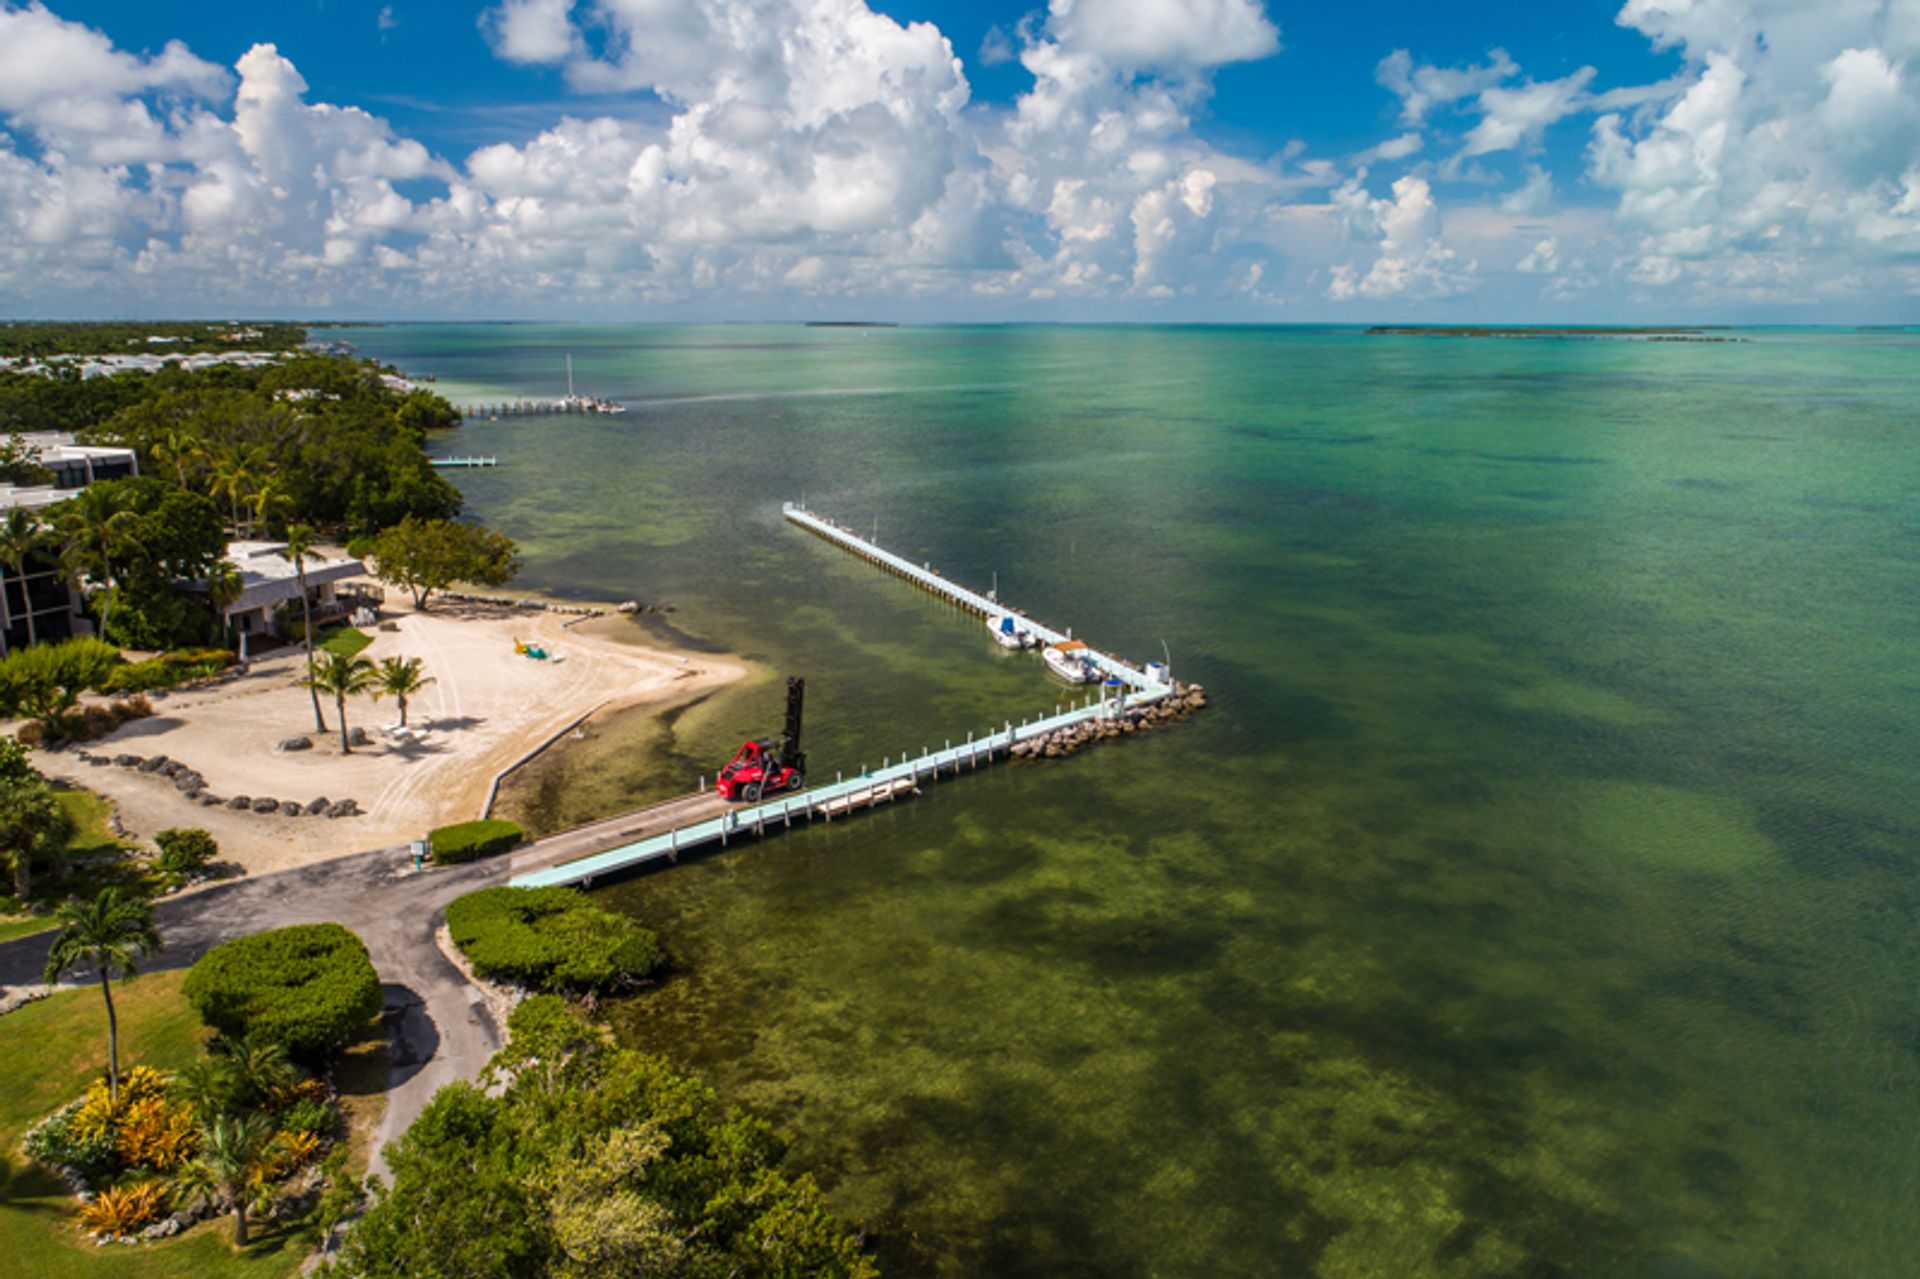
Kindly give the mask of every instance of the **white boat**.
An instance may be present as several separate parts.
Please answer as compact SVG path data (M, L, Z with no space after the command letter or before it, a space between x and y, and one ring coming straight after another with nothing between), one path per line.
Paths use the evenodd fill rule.
M1049 646L1043 651L1043 657L1050 672L1064 681L1074 684L1085 684L1093 682L1100 678L1099 668L1090 660L1089 651L1083 641L1069 640L1058 644Z
M1015 650L1031 647L1035 642L1035 638L1014 615L1009 614L989 618L987 625L995 640L1004 648Z
M565 413L621 414L625 412L625 406L612 401L578 395L575 390L571 357L569 353L566 358L568 389L567 395L555 404L557 411Z

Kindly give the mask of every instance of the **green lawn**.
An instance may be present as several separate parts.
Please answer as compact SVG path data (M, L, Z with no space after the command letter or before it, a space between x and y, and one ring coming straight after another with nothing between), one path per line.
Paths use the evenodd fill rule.
M60 993L0 1018L0 1055L8 1065L0 1074L0 1260L4 1273L45 1279L225 1279L229 1276L270 1279L294 1273L306 1252L305 1246L267 1229L244 1256L232 1251L229 1221L201 1223L177 1239L138 1246L94 1247L78 1230L64 1185L21 1153L20 1141L33 1122L76 1096L104 1069L106 1038L104 1008L97 988ZM184 1066L199 1054L204 1028L179 993L185 970L141 976L116 988L123 1070L136 1062L170 1070Z
M36 876L33 897L42 903L60 901L70 895L89 897L109 885L130 886L147 878L145 868L114 856L128 843L113 835L107 823L112 809L106 800L82 789L60 789L55 795L74 823L75 832L68 842L66 856L80 860L67 881L56 880L44 872ZM18 903L9 895L0 895L0 942L52 927L49 914L18 914Z
M126 842L113 835L108 825L112 807L106 800L86 790L56 790L57 799L75 824L75 833L68 843L67 852L68 857L83 857L117 851Z
M372 643L372 637L357 628L349 627L339 627L323 631L316 645L317 649L333 653L343 658L349 658L358 654Z

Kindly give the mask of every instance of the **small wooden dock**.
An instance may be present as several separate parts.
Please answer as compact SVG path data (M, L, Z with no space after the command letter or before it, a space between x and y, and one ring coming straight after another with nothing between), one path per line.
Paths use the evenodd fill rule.
M662 861L676 861L681 854L790 828L796 820L830 820L920 792L921 787L1030 750L1064 732L1102 720L1114 720L1169 697L1175 690L1163 668L1143 669L1090 649L1087 655L1111 682L1066 711L968 732L965 739L884 758L880 767L851 778L837 774L834 782L751 805L725 805L715 814L710 797L696 794L677 801L664 830L644 822L648 810L535 845L513 861L511 883L516 886L592 885L596 877L609 877ZM930 565L915 565L840 525L789 503L782 511L789 523L823 538L973 614L984 616L1011 612L1005 605L940 576ZM1068 636L1022 615L1025 626L1047 643L1063 642ZM583 852L596 843L600 851Z
M471 456L436 458L430 459L431 465L436 468L454 469L475 468L490 468L498 465L497 457L493 455Z

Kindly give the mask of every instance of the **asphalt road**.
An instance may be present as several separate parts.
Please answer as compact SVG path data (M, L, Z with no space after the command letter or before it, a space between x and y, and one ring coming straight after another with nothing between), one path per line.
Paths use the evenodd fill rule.
M154 916L164 947L141 966L144 972L188 966L215 945L238 936L297 923L338 922L363 938L382 983L393 1051L387 1107L377 1139L373 1170L386 1173L379 1151L410 1124L441 1084L474 1077L500 1045L499 1035L478 994L435 945L434 934L449 900L507 879L508 859L496 857L460 867L412 872L410 853L402 846L218 885L156 903ZM53 934L45 932L0 944L0 986L38 984Z

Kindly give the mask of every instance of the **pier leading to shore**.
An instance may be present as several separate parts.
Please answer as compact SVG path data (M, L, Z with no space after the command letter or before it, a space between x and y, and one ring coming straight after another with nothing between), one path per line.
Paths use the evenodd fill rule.
M685 805L673 813L698 819L579 857L583 829L534 844L513 857L513 886L591 885L595 878L623 873L660 860L676 861L679 854L791 827L795 820L828 820L920 792L920 786L1008 758L1059 752L1059 746L1126 734L1205 706L1203 691L1178 687L1163 666L1143 668L1089 649L1085 656L1101 670L1104 683L1070 710L968 732L964 740L946 737L942 746L883 758L882 767L760 803L727 808L714 816L712 803ZM786 520L979 617L1013 614L1047 644L1066 642L1069 636L941 575L928 564L916 565L832 521L790 503L782 508ZM616 817L598 827L630 833L631 821ZM574 858L554 864L556 853Z

